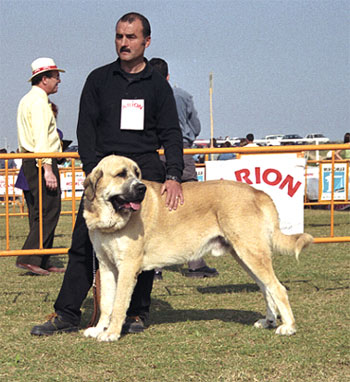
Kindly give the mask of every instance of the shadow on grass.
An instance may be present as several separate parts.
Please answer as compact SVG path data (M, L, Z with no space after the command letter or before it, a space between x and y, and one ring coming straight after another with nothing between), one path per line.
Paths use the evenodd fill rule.
M244 292L248 293L257 292L261 289L255 284L230 284L228 285L223 285L204 287L198 287L197 290L199 293L206 294L219 294L236 293L240 293Z
M329 222L328 224L326 223L308 223L309 228L310 227L315 227L313 228L320 227L329 227ZM334 223L334 227L339 227L344 224L342 223Z
M173 309L170 304L160 300L153 300L152 305L152 311L150 317L149 324L154 325L192 321L204 321L219 320L223 322L234 322L250 326L263 317L260 313L251 311L228 309L183 309Z
M175 309L167 302L153 298L152 301L149 325L156 325L170 323L174 323L190 321L203 321L220 320L223 322L234 322L246 325L252 325L258 320L264 317L264 316L257 312L251 311L228 309L183 309L185 310ZM93 298L87 298L82 309L82 319L81 326L86 327L92 317L93 309Z

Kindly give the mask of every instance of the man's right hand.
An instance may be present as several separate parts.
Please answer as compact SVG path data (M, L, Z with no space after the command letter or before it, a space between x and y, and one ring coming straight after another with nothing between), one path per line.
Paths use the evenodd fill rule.
M52 170L52 166L49 164L44 164L43 166L44 172L44 176L46 187L50 190L56 190L58 186L57 179L55 175Z

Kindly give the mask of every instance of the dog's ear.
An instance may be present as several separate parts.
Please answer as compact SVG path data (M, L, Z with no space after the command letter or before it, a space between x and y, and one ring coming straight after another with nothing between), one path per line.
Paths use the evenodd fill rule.
M99 180L101 179L103 175L103 171L101 169L97 169L88 175L84 181L83 185L84 185L85 192L84 193L86 198L90 201L92 201L95 197L96 188Z

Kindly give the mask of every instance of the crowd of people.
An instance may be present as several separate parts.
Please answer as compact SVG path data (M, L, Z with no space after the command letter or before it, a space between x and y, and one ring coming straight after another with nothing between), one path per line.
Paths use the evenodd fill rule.
M8 168L10 169L14 169L18 168L14 159L9 159L8 162ZM5 161L4 159L0 159L0 170L3 169L5 169ZM2 148L1 150L0 148L0 154L7 154L8 152L6 148ZM11 151L11 153L14 153L14 151Z
M201 147L225 148L240 147L258 147L259 145L254 142L254 134L248 133L245 138L240 139L239 143L232 144L229 138L225 139L223 143L218 143L218 139L214 138L210 140L208 145L202 146ZM237 158L235 152L228 152L226 153L214 154L210 154L208 158L210 160L228 160ZM201 154L195 154L193 157L196 163L204 163L205 159L205 155ZM195 145L193 147L197 148L201 148Z

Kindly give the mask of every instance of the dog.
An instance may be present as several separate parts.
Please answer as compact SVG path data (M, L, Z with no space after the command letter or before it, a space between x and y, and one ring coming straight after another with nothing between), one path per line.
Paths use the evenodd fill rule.
M244 183L222 180L202 182L191 182L182 184L185 203L175 210L169 211L165 204L165 195L161 195L162 184L141 180L141 171L135 162L125 157L111 155L101 160L84 182L85 193L84 200L84 216L95 252L99 261L101 282L100 318L97 325L84 331L84 336L96 338L100 341L114 341L119 339L134 288L140 272L195 260L209 253L217 257L229 252L260 287L266 301L267 309L266 317L257 321L254 325L259 328L277 328L276 333L282 335L293 335L296 331L295 322L286 291L275 275L272 265L272 249L298 256L301 250L313 241L312 236L305 233L290 235L283 234L280 230L277 210L272 200L267 194ZM278 310L283 324L277 327Z

